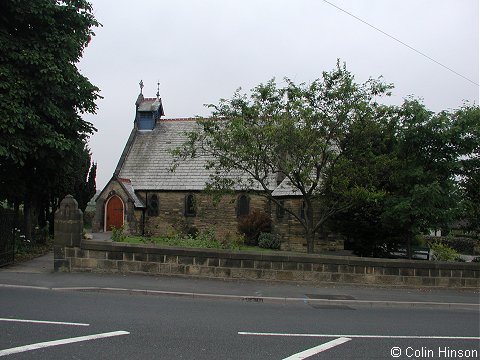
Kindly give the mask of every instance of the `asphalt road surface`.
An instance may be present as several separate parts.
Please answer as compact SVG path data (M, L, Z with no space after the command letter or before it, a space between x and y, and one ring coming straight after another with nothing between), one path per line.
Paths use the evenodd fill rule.
M258 359L421 359L480 358L479 310L435 309L316 305L307 303L261 303L253 301L194 299L190 298L107 292L61 291L21 288L0 288L0 357L8 359Z

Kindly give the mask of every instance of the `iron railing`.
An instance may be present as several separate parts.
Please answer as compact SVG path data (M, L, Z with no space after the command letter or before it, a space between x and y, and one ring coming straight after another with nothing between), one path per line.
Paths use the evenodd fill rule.
M0 267L14 263L15 251L16 221L16 213L4 210L0 212Z

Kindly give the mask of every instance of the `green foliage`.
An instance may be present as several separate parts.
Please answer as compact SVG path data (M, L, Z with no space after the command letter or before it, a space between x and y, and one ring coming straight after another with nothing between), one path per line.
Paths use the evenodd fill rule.
M432 251L432 260L437 261L460 261L459 253L450 247L440 242L436 242L430 245L430 247Z
M444 237L426 237L426 240L431 243L438 242L450 247L456 251L461 254L465 254L474 255L475 253L475 247L480 245L480 240L469 238L457 236L448 236Z
M262 248L268 249L279 250L281 246L281 242L280 238L276 235L271 233L263 233L263 232L259 235L258 242L258 246Z
M21 233L21 229L16 228L12 231L14 231L15 245L14 244L16 253L20 253L20 254L28 252L32 245L33 247L33 242L29 239L27 239L25 235Z
M118 228L114 226L112 226L112 241L117 242L123 242L126 238L126 236L124 232L124 226L122 226Z
M472 180L478 172L469 172L480 146L478 135L478 107L459 110L453 113L445 112L434 114L426 109L419 101L408 99L401 107L383 107L376 118L370 118L353 128L343 145L346 162L344 168L339 167L340 176L355 177L358 184L372 190L368 196L358 198L354 206L343 213L334 217L334 227L353 241L356 252L364 256L381 256L400 246L410 249L416 236L432 229L448 229L456 220L470 218L476 211L471 208L479 205L466 196L467 182ZM475 199L475 192L469 191ZM469 215L466 208L472 209ZM462 205L465 212L460 213Z
M462 155L458 168L457 174L460 179L459 183L462 197L461 206L461 212L459 216L465 230L475 233L480 237L480 107L466 105L461 108L452 114L454 120L451 132L456 145Z
M89 137L95 130L92 124L82 119L82 113L95 113L96 107L95 101L99 98L99 89L90 83L88 79L80 74L76 66L93 34L92 28L100 24L95 20L90 2L83 0L63 0L59 1L43 0L34 1L20 0L8 0L0 2L0 187L0 198L24 207L26 236L31 236L32 230L37 223L43 226L47 212L51 216L66 191L75 192L76 187L69 178L80 173L76 169L85 165L85 161L78 161ZM80 180L87 182L86 176ZM43 214L40 218L36 214Z
M237 227L239 232L245 235L247 245L255 246L258 245L259 236L262 232L266 233L271 231L272 221L270 215L264 212L259 211L255 211L250 214L243 216L238 219L238 223Z
M237 91L231 99L221 99L217 105L211 105L212 117L198 121L202 130L188 134L189 141L173 152L178 162L190 157L208 155L211 160L206 165L213 172L207 188L220 191L261 189L271 201L278 205L278 200L272 196L272 179L278 176L283 178L292 191L303 198L305 205L305 217L301 217L298 212L291 209L284 209L305 228L308 253L314 251L314 233L334 214L351 206L352 200L345 197L340 201L323 201L333 186L339 194L345 192L354 194L357 187L354 179L343 176L342 181L332 181L335 167L341 163L342 153L341 144L353 124L361 119L375 115L375 98L386 95L391 86L376 80L370 80L362 84L355 83L353 75L338 63L334 70L323 73L321 78L309 84L297 84L286 78L284 87L278 87L274 80L255 87L248 96ZM317 200L322 205L317 213L313 211L313 203Z
M246 243L246 240L244 234L240 234L236 233L233 234L229 232L227 232L224 237L220 239L220 241L225 249L239 250L243 248Z
M244 238L241 236L228 234L223 238L218 239L213 228L209 228L199 232L194 239L192 236L178 233L167 236L143 238L139 237L128 237L124 236L118 241L127 242L140 243L177 247L195 248L218 249L238 250L242 247Z
M451 142L450 131L451 120L445 112L435 115L426 109L423 104L413 100L407 100L397 111L397 132L396 141L392 154L396 159L396 166L390 177L388 186L391 194L386 200L386 205L382 217L384 225L396 231L403 236L408 246L416 234L424 233L431 229L447 227L453 222L458 201L458 191L453 177L459 154Z

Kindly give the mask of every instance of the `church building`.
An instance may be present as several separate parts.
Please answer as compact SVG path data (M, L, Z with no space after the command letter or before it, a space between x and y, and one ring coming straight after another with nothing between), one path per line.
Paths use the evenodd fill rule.
M237 191L234 197L223 197L219 203L215 203L204 191L210 172L205 168L206 159L199 157L183 161L172 171L173 158L171 151L180 146L186 141L185 133L199 128L195 118L165 118L163 104L158 91L156 98L145 98L142 93L143 83L140 83L141 91L135 103L135 116L133 128L111 179L98 196L96 202L96 213L93 225L93 232L104 232L123 226L125 233L146 236L171 234L180 228L193 227L199 231L214 228L218 237L236 233L239 218L254 211L264 212L271 215L273 232L279 235L282 240L282 249L302 252L306 251L303 228L288 212L280 211L265 197L260 194L260 189L252 189L248 191ZM279 197L289 208L301 210L301 197L290 192L285 184L275 182L273 195ZM328 243L326 234L318 234L317 249Z

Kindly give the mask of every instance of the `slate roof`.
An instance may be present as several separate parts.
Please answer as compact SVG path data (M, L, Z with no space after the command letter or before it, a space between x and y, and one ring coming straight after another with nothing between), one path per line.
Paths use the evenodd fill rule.
M285 178L275 189L272 193L272 196L276 197L289 196L301 196L301 191L296 188L293 187L288 178Z
M135 207L140 208L144 208L145 206L142 200L137 197L134 190L130 180L126 179L118 178L119 181L127 193L129 197L133 200L134 204Z
M211 171L204 169L208 158L204 156L181 161L173 173L170 170L174 161L170 151L182 145L186 140L185 133L199 128L195 118L183 118L181 119L164 119L158 120L153 130L133 130L116 170L116 177L130 180L132 188L136 191L142 190L200 191L205 189ZM250 190L260 190L260 186Z
M162 104L161 99L157 98L145 98L140 102L138 107L138 111L145 111L149 112L158 110L160 106L162 106L161 115L163 115L163 108Z

